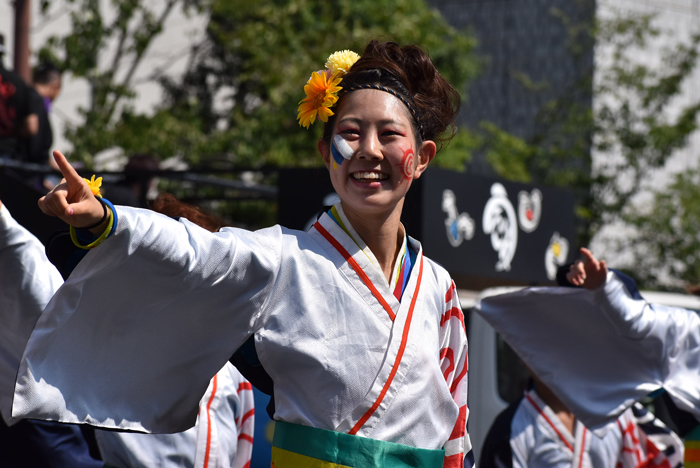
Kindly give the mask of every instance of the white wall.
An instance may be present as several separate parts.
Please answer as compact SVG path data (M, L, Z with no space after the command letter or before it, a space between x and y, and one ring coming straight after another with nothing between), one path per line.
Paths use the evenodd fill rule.
M648 65L658 67L661 61L664 46L681 41L688 41L692 34L700 31L700 0L598 0L598 16L607 18L612 15L630 13L654 13L656 17L654 24L662 30L662 34L654 42L651 47L642 51L631 49L632 58ZM661 189L668 183L672 175L698 166L700 159L700 132L696 131L691 137L686 148L679 150L672 156L663 169L655 172L646 182L646 187L650 189ZM618 225L605 227L593 240L592 247L599 256L607 258L613 266L624 264L630 258L623 252L619 252L615 246L615 240L632 232L628 229ZM683 84L683 95L669 106L669 116L675 117L683 107L700 100L700 68ZM598 70L608 64L604 50L597 50L595 56L595 65ZM650 198L648 192L636 198L636 203L645 204ZM593 154L594 164L604 156L598 154ZM594 106L600 102L594 96Z

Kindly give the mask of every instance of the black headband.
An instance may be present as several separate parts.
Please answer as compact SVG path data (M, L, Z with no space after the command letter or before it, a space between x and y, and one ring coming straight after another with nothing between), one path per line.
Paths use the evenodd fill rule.
M421 140L425 139L424 131L422 123L413 105L404 97L392 89L378 85L370 84L359 84L348 88L344 88L341 92L342 94L346 94L352 91L363 89L373 89L383 91L393 95L398 99L408 108L416 122Z

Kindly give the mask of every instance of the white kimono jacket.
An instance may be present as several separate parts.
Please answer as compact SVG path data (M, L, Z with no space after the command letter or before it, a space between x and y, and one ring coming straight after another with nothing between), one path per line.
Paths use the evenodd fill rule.
M131 468L157 466L202 466L206 456L209 468L242 467L251 459L253 427L253 402L252 387L231 364L227 364L215 377L217 385L210 383L202 402L203 415L195 427L183 433L158 436L113 432L104 432L96 435L103 457L110 466ZM0 410L8 425L17 422L18 418L11 418L12 398L21 357L31 333L45 306L64 281L60 274L46 256L43 243L15 221L3 204L0 211L0 325Z
M195 427L176 434L149 434L96 430L95 435L104 462L111 467L120 468L243 468L249 466L252 454L254 427L254 409L252 385L228 362L213 378L200 402L200 409Z
M623 283L611 271L605 285L594 291L577 288L531 288L512 293L483 298L475 308L503 337L533 371L588 428L598 429L615 420L636 401L663 387L673 399L678 407L691 412L700 420L700 317L697 313L683 309L650 304L643 300L634 299Z
M12 401L16 377L23 351L32 331L44 308L63 281L59 273L46 257L44 247L39 240L13 219L4 205L0 209L0 412L7 425L17 422L11 418Z
M117 232L102 245L88 253L49 304L29 342L19 374L13 410L15 416L66 421L151 432L180 431L194 424L198 401L212 376L252 334L260 361L275 383L276 419L420 448L445 449L447 461L458 467L471 448L467 431L467 343L462 314L452 281L446 271L422 255L420 243L410 241L419 253L400 303L379 268L326 213L308 233L274 227L255 232L226 228L214 235L185 220L177 221L147 211L119 207Z

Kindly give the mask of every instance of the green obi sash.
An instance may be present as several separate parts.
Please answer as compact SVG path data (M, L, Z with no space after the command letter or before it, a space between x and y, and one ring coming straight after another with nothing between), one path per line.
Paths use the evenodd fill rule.
M444 461L444 450L421 449L327 430L292 424L275 420L272 454L272 468L279 468L442 468Z

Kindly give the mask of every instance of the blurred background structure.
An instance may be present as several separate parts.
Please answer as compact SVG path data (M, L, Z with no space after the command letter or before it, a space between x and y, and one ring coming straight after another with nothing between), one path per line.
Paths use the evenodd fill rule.
M151 198L160 189L197 204L242 227L261 228L279 220L301 228L325 200L334 200L323 176L312 171L322 165L315 148L320 129L300 130L295 111L310 72L320 68L333 50L359 49L371 38L420 43L428 49L442 73L463 95L458 133L434 163L452 173L437 171L417 185L404 221L433 253L470 265L450 269L461 289L475 291L491 285L551 284L550 269L575 258L578 247L590 245L598 257L630 274L646 289L681 291L700 282L700 133L697 129L700 109L700 0L267 0L256 2L245 0L0 0L0 32L6 36L6 68L15 63L14 5L30 4L26 63L32 67L49 60L62 71L62 91L49 106L54 148L61 149L86 176L98 171L108 184L119 185L130 157L143 154L159 162L148 175L156 178L156 187L142 183L137 197ZM21 181L53 173L49 166L31 167L0 159L0 192L25 193ZM519 242L499 252L494 243L507 235L486 230L488 207L501 206L496 215L508 218ZM499 376L510 376L517 360L499 340ZM512 380L501 393L501 403L522 390ZM32 226L34 194L20 203ZM553 216L553 198L568 214ZM261 424L255 434L263 440L267 424ZM307 180L301 188L288 181Z

